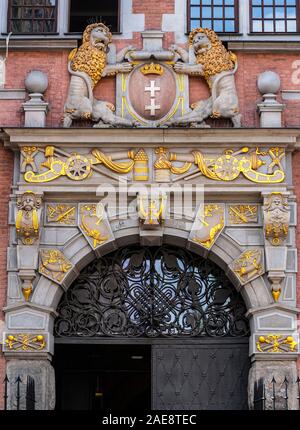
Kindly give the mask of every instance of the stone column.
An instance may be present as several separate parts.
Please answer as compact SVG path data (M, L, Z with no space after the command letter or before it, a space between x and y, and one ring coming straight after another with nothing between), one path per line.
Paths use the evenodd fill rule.
M264 384L264 391L257 391L259 399L264 392L265 402L265 410L273 410L275 401L275 410L285 410L287 401L289 410L295 410L299 409L298 392L298 387L296 382L297 378L297 356L295 355L292 357L287 354L283 354L279 356L256 356L253 359L252 366L249 373L248 396L249 408L254 410L254 403L255 385L259 390L259 384ZM289 398L286 400L286 390L285 377L288 382L287 397ZM275 400L273 400L274 395L273 388L275 386ZM272 382L273 378L276 383Z
M20 391L19 410L26 410L26 401L27 381L29 380L34 381L35 405L35 410L53 410L55 407L55 376L54 369L49 360L30 356L24 354L23 357L18 356L18 358L8 358L7 363L7 375L9 380L8 387L8 404L7 406L9 410L17 410L17 379L20 378L20 384L19 382Z

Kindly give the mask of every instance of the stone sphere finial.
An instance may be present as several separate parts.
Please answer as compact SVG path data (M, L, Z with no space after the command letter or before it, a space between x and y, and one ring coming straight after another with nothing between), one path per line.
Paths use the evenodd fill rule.
M25 80L25 87L29 94L33 93L37 93L44 94L48 86L48 78L46 74L42 72L37 70L32 70L34 71L29 72Z
M276 73L272 71L265 71L259 75L257 82L257 85L259 90L262 95L267 94L277 94L279 90L281 85L281 81L279 75Z

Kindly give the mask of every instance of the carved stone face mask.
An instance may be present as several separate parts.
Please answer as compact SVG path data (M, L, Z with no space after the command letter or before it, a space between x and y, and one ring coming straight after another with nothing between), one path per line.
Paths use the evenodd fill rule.
M29 212L30 211L35 207L35 202L32 196L28 195L28 197L27 195L23 201L23 205L22 205L24 210Z

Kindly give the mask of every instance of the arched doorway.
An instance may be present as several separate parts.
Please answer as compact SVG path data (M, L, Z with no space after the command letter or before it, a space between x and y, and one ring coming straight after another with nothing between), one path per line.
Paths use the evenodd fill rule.
M76 281L63 296L58 308L59 315L55 322L56 347L54 364L57 377L57 407L63 409L125 409L129 408L146 409L247 409L247 382L249 366L248 349L249 326L245 315L246 309L241 297L224 273L214 262L180 248L165 245L160 247L125 247L94 261L84 269Z

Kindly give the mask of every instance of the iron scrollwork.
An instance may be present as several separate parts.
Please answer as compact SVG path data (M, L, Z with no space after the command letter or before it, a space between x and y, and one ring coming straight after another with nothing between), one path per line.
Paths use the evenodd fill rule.
M64 295L58 309L59 315L55 323L55 336L64 337L74 336L87 337L115 336L138 337L235 336L247 336L249 332L248 322L245 316L246 308L240 295L236 291L221 269L212 262L182 249L166 246L157 248L137 247L123 248L114 253L94 261L84 270L74 284Z

